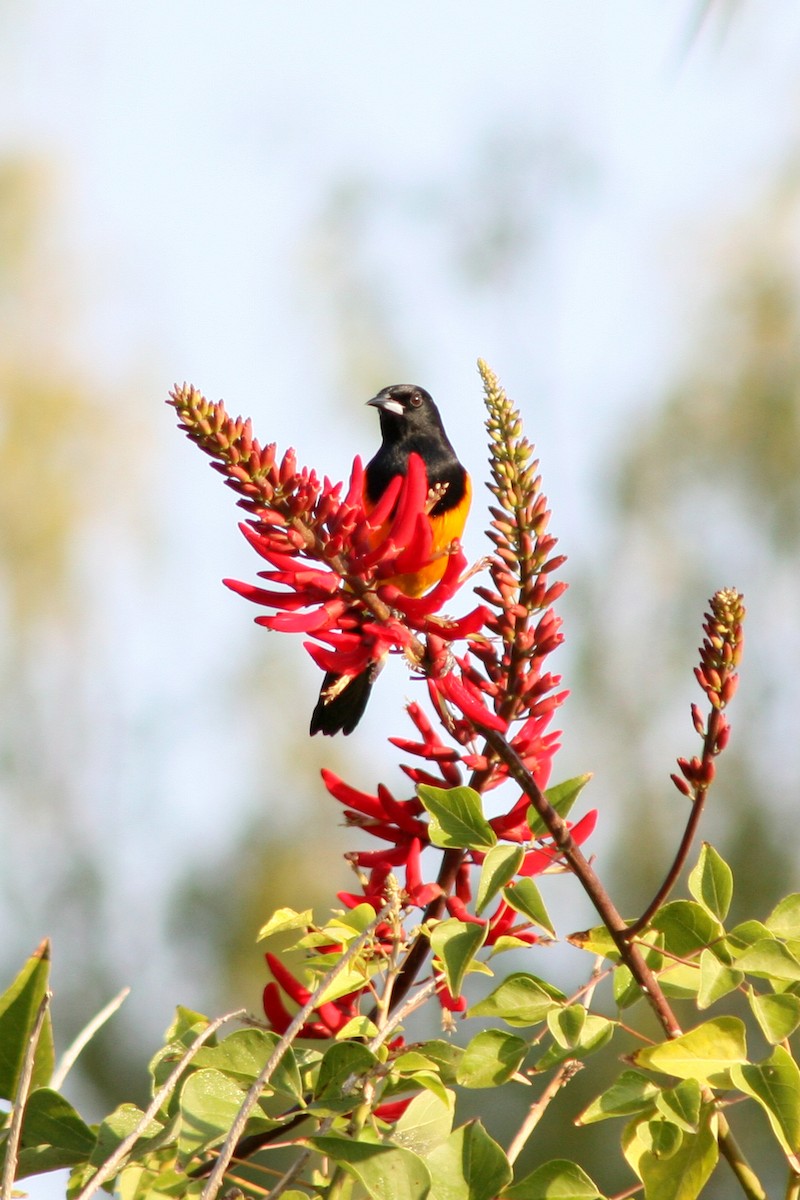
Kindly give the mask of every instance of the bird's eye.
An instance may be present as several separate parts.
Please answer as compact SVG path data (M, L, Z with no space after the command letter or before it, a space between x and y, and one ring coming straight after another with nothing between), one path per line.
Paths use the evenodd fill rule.
M419 392L414 391L411 395L410 400L412 407L417 408L421 406L422 402L422 397Z

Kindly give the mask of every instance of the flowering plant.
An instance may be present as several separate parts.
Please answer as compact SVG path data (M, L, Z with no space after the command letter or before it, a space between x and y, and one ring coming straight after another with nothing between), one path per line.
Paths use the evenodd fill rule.
M88 1126L53 1085L46 954L35 956L0 1001L0 1035L11 1048L0 1060L0 1090L10 1101L3 1184L55 1165L72 1167L71 1200L86 1200L111 1182L130 1200L172 1196L286 1196L350 1200L535 1200L557 1196L602 1200L603 1192L580 1165L544 1151L528 1174L517 1165L551 1103L593 1054L626 1036L637 1045L594 1101L573 1116L579 1125L624 1116L621 1149L630 1181L619 1195L684 1200L700 1195L723 1158L740 1193L763 1200L767 1195L727 1122L730 1096L760 1107L767 1115L792 1197L800 1196L800 1074L789 1039L800 1026L800 897L787 897L766 918L725 929L732 888L730 868L705 844L687 882L692 899L669 899L687 860L729 731L727 709L736 689L745 609L738 591L723 589L711 599L697 675L708 709L691 706L701 752L679 760L672 779L689 812L673 865L640 916L624 920L582 848L595 829L596 811L568 819L589 776L549 784L560 736L550 726L566 695L548 662L563 638L554 606L564 589L537 466L518 412L482 362L490 453L490 551L475 602L463 602L471 573L459 542L450 544L439 580L423 595L409 596L396 581L431 562L430 491L423 461L414 455L374 508L365 507L362 463L356 458L347 486L332 483L254 439L250 425L185 385L171 394L182 427L239 496L246 539L266 564L260 584L225 582L264 611L255 619L269 629L306 636L306 649L320 669L343 676L376 669L388 652L405 656L421 693L405 709L412 733L388 739L401 756L410 792L354 785L326 768L321 780L352 830L372 841L349 852L354 881L327 918L282 908L266 921L260 937L289 936L299 968L271 944L261 1019L230 1013L214 1021L182 1008L152 1064L153 1100L145 1112L125 1104L97 1127ZM598 914L599 926L567 936L593 963L584 981L567 995L548 978L546 947L557 934L535 880L546 872L582 887ZM472 1089L527 1089L535 1090L512 1134L493 1136L480 1120L460 1120L461 1098ZM677 1019L675 996L703 1011L730 996L740 997L772 1049L762 1062L748 1058L745 1023L738 1015ZM445 1036L414 1036L411 1014L431 1005ZM627 1014L637 999L651 1016L639 1029ZM494 977L509 950L516 970ZM220 1028L234 1019L241 1027L219 1039ZM451 602L466 612L442 615Z

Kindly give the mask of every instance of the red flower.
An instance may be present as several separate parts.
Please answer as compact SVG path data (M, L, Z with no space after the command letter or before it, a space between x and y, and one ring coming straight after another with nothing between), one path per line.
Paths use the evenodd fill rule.
M417 454L410 455L407 476L395 479L369 514L363 500L364 472L359 457L354 462L346 495L342 497L342 485L318 481L313 472L295 472L293 457L282 464L280 484L271 505L240 529L270 569L258 573L270 586L263 587L226 579L226 585L250 601L275 611L256 618L257 623L275 631L311 634L305 647L321 670L356 675L393 650L410 651L420 658L421 643L415 643L415 634L433 634L443 644L479 631L488 612L482 605L457 621L432 617L457 592L467 563L459 544L451 545L443 577L426 595L414 598L404 595L393 580L420 571L431 562L431 528L427 516L428 486L424 464Z
M293 1019L282 998L282 992L301 1007L309 1001L312 993L296 979L275 955L267 953L266 960L275 979L275 983L267 983L263 993L263 1002L265 1014L273 1029L279 1033L284 1033ZM357 995L350 994L335 1001L321 1003L315 1010L317 1019L306 1022L300 1030L299 1037L317 1039L334 1037L344 1026L358 1014Z

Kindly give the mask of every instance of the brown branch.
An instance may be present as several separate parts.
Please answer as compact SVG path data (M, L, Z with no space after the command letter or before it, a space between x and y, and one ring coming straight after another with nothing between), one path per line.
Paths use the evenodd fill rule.
M622 959L644 991L660 1022L670 1037L679 1036L681 1030L676 1018L666 1000L655 976L637 946L629 942L625 936L627 925L613 903L604 886L573 838L567 823L550 804L512 746L497 731L486 729L482 731L490 746L506 764L510 773L528 797L547 828L560 852L583 887L612 937Z

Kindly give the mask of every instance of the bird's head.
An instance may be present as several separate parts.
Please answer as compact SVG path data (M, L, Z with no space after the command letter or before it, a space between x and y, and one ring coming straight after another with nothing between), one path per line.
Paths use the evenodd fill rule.
M403 438L435 429L442 430L442 422L437 408L431 396L424 388L410 384L395 384L383 389L366 403L378 409L379 413L382 433L385 438Z

